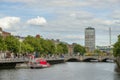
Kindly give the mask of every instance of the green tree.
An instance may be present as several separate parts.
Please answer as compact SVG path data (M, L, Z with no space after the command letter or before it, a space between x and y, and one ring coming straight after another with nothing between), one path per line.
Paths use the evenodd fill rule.
M78 44L75 44L73 51L74 49L74 53L80 53L82 55L86 52L84 47Z
M57 44L56 52L60 54L64 54L68 53L68 48L66 43L60 42L62 43Z
M6 51L7 49L7 44L6 46L5 41L3 37L1 35L0 38L0 51Z
M50 40L46 40L47 44L46 48L47 46L47 50L48 52L46 53L50 54L54 54L55 52L55 44Z
M54 54L55 52L55 45L51 40L47 40L41 39L41 43L43 51L42 49L42 53L44 54Z
M32 50L36 52L41 52L42 48L41 44L40 43L40 38L36 38L31 36L27 36L23 42L24 44L28 46L29 45L28 49L29 48L30 50L30 47L32 52Z
M61 45L63 50L63 54L69 53L68 52L68 48L66 43L62 43L62 42L58 45Z
M120 56L120 34L118 37L118 41L114 44L113 53L113 54L115 57Z
M25 52L30 53L34 51L34 49L30 44L22 42L21 45L21 53L27 53Z
M63 49L61 45L57 44L56 49L56 54L62 54L63 53Z
M4 39L5 41L6 46L7 44L7 50L15 53L19 52L20 44L19 40L13 36L8 36Z

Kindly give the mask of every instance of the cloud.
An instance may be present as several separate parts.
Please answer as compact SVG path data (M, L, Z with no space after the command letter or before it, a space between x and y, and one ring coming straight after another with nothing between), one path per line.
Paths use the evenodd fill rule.
M27 21L27 24L31 25L40 26L45 25L47 22L45 18L43 17L39 17L39 16L36 18L34 18Z
M92 19L93 18L93 14L89 12L85 11L77 11L75 12L71 12L70 16L77 19L87 20L88 19Z
M19 22L20 24L20 18L18 17L2 17L4 18L0 18L0 27L4 28L2 29L7 29L12 27L18 24Z
M76 34L70 34L72 35L67 34L69 35L65 35L64 34L63 39L72 40L84 40L84 36L79 34L78 35Z
M115 10L111 13L112 14L108 16L111 17L114 19L119 19L120 21L120 10Z
M30 6L34 6L35 8L35 6L39 7L37 6L44 7L42 6L47 7L57 7L55 6L60 7L76 7L74 6L78 7L76 6L83 7L90 6L96 8L101 8L112 7L110 6L115 7L117 3L118 6L120 2L120 0L0 0L0 1L4 2L2 1L11 2L19 2L24 3Z

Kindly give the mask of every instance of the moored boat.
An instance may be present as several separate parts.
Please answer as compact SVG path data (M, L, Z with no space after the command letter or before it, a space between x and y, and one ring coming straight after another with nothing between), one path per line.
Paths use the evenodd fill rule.
M50 66L50 65L45 59L37 58L31 61L30 62L29 64L30 68L34 69L35 68L45 68Z

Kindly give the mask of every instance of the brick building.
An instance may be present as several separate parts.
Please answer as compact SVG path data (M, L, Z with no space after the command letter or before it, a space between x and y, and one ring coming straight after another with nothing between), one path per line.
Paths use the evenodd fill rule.
M4 37L4 38L11 35L11 33L3 31L1 27L0 28L0 35Z

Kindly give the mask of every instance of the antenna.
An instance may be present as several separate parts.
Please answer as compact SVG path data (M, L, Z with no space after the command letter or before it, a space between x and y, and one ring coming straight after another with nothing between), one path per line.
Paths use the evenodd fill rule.
M109 44L111 47L111 27L109 27Z

